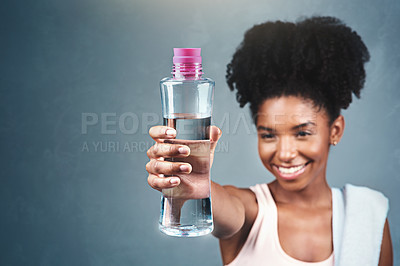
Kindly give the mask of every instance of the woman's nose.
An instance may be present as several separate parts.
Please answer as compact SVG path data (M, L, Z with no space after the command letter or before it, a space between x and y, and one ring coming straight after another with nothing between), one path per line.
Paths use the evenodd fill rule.
M291 139L290 136L282 136L279 140L277 144L277 155L279 160L283 162L289 162L293 160L297 155L297 149L294 140Z

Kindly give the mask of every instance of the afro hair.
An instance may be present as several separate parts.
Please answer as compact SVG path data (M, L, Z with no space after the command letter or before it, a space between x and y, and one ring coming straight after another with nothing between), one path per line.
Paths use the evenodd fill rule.
M347 109L352 100L352 93L359 99L365 80L364 64L369 61L369 52L358 34L338 19L333 17L312 17L294 23L277 21L255 25L245 33L244 39L235 52L231 61L227 66L226 79L229 87L232 91L236 89L237 100L242 107L249 103L255 124L259 106L267 99L282 96L298 96L312 101L315 106L326 110L331 124L340 114L341 109Z

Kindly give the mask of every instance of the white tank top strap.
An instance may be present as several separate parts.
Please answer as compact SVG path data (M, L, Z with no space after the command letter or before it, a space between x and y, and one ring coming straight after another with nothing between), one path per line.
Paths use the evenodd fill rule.
M249 188L255 193L257 201L258 207L258 213L257 218L264 220L264 216L266 216L268 220L263 222L267 222L271 226L270 222L278 218L270 215L275 215L274 210L276 208L274 200L270 191L267 184L258 184Z

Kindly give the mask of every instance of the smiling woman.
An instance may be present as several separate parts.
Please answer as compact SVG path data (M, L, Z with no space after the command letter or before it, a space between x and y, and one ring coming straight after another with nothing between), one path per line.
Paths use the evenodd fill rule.
M276 180L268 184L260 184L244 189L231 186L221 186L212 181L212 208L215 225L214 235L219 238L223 263L229 265L392 265L392 247L387 219L388 199L381 193L365 187L346 186L342 189L328 187L326 174L330 146L340 142L346 124L340 109L346 109L352 101L352 94L359 98L365 79L364 65L369 59L369 53L360 36L334 17L314 17L296 23L282 22L268 22L255 26L246 32L244 40L238 48L227 68L227 80L229 87L237 92L237 99L241 107L249 103L257 129L259 156L265 168L275 176ZM179 146L166 143L163 139L174 138L177 134L167 135L168 127L153 127L149 132L157 144L148 150L150 161L147 165L149 185L158 190L180 186L180 167L185 164L164 161L163 158L178 156ZM217 127L211 127L210 132L212 159L215 146L222 133ZM157 147L163 146L162 152Z
M277 182L286 190L298 191L306 189L311 190L330 190L326 180L326 169L330 143L337 142L340 140L344 127L343 117L340 115L333 125L333 131L328 127L329 119L325 112L316 110L311 102L307 102L297 97L290 96L268 99L262 104L259 109L257 122L259 155L264 165L276 178ZM291 116L291 120L286 118ZM277 122L277 117L280 117Z

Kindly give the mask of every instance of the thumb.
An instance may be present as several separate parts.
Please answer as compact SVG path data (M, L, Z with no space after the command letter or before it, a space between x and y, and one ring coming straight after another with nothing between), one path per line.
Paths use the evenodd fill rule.
M211 153L213 153L218 141L220 138L222 134L222 132L219 128L215 126L211 126L210 131L210 149Z

